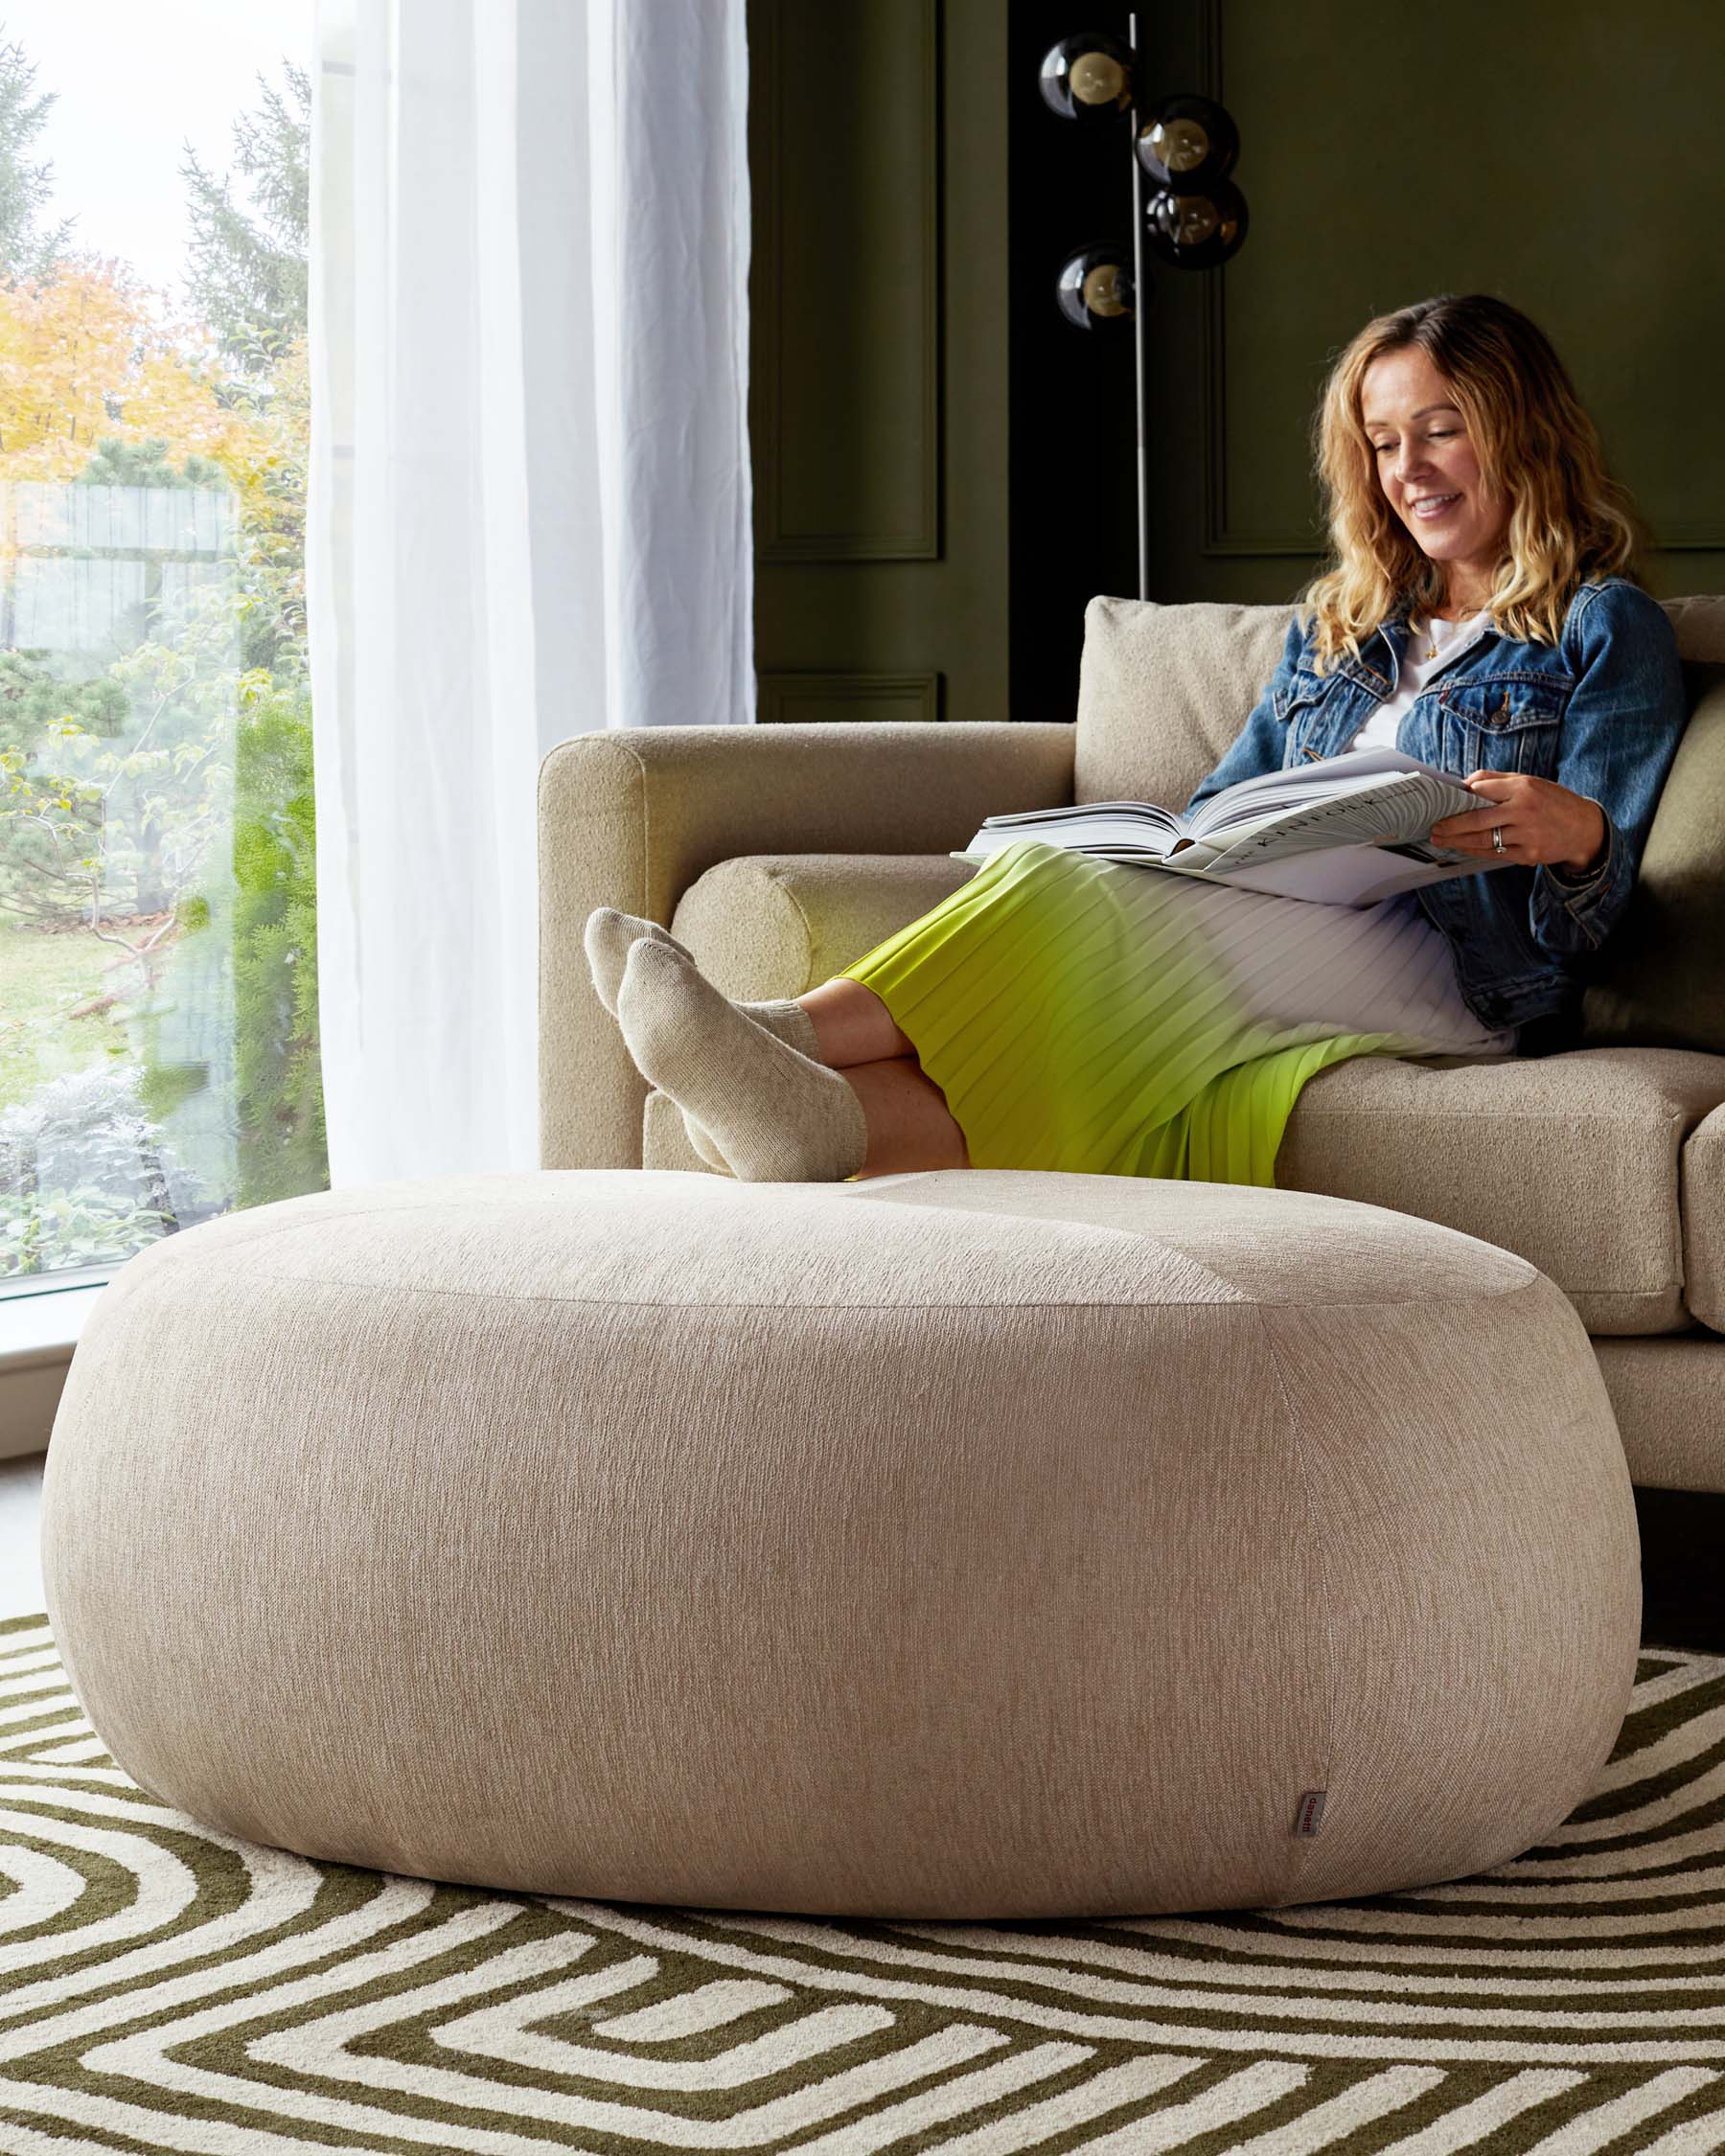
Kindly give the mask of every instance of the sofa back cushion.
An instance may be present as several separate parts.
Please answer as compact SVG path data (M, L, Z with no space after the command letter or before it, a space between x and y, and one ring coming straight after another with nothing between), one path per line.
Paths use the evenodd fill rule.
M1676 629L1692 714L1655 816L1636 890L1611 939L1588 967L1581 1037L1590 1044L1651 1044L1725 1053L1725 597L1696 596L1664 603ZM1290 605L1164 604L1098 596L1087 607L1075 749L1075 800L1145 799L1180 808L1237 735L1278 662L1292 610Z
M1203 603L1177 605L1098 596L1087 607L1080 674L1074 787L1074 800L1140 799L1179 809L1237 736L1279 660L1291 612L1290 607Z

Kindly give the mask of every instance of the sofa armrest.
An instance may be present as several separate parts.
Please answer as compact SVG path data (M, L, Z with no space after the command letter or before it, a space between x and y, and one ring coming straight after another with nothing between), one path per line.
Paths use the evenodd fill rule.
M708 868L733 856L813 852L936 853L963 845L988 814L1070 802L1074 730L1064 723L816 724L613 730L577 735L549 751L539 784L540 1159L546 1168L639 1166L645 1086L592 990L581 941L592 908L609 905L668 925L682 892Z
M1720 1105L1696 1126L1685 1142L1681 1158L1681 1203L1686 1304L1690 1314L1714 1332L1725 1332L1725 1105Z

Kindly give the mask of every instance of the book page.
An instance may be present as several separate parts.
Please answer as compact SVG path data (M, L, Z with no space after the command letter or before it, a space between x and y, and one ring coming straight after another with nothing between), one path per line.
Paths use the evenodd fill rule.
M1481 806L1458 777L1390 748L1371 748L1246 780L1203 804L1189 819L1151 803L1110 801L990 815L969 845L952 857L978 866L1011 844L1031 839L1123 865L1159 867L1326 903L1361 906L1424 883L1502 864L1432 845L1428 835L1435 820Z
M1303 811L1338 796L1368 790L1373 783L1398 773L1420 774L1457 791L1471 805L1478 805L1458 777L1390 747L1372 747L1261 774L1241 782L1204 802L1185 822L1194 837L1205 837L1259 823L1289 810Z
M987 859L1014 842L1032 840L1112 858L1115 848L1130 856L1161 858L1182 841L1180 819L1153 804L1108 802L988 817L965 851L965 858Z
M1476 797L1449 777L1420 771L1387 773L1361 786L1301 809L1286 810L1272 819L1238 832L1217 831L1208 837L1209 867L1230 868L1300 853L1389 841L1420 846L1429 860L1450 861L1461 857L1429 844L1427 836L1434 821L1480 805Z

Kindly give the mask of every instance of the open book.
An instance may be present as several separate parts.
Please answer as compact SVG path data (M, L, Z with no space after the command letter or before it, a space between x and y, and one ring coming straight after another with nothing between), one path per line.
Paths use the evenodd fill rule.
M1455 776L1387 747L1357 751L1245 780L1206 800L1188 815L1142 802L1102 802L989 816L968 846L953 858L980 863L1012 843L1029 838L1122 864L1154 867L1320 902L1363 906L1418 885L1503 864L1433 845L1427 837L1434 821L1487 805Z

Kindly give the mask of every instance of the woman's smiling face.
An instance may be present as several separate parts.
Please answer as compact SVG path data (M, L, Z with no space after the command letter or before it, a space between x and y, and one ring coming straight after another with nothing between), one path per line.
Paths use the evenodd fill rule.
M1506 497L1486 487L1460 411L1453 401L1451 387L1423 349L1412 346L1381 354L1367 370L1362 384L1362 415L1383 492L1426 556L1448 566L1451 600L1486 596L1500 556L1509 510Z

